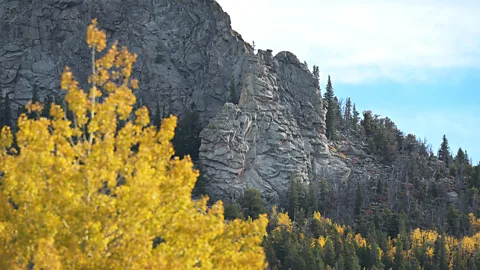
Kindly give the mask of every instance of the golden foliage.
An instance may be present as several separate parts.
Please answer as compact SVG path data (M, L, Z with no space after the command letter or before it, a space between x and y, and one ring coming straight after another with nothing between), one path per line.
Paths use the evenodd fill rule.
M317 240L318 244L323 248L324 248L328 239L328 237L320 236L319 237Z
M356 243L358 247L366 248L367 244L367 243L366 239L361 236L361 234L356 234L355 237L355 243Z
M469 215L470 222L472 227L475 233L476 232L480 232L480 217L478 220L471 212Z
M16 137L20 152L15 154L11 149L13 137L8 127L3 128L0 134L0 167L3 174L0 178L0 269L26 268L30 263L39 269L255 269L265 269L265 257L261 244L268 221L264 214L254 221L235 220L230 223L224 222L222 202L218 202L207 210L207 197L192 202L191 193L198 175L189 157L182 159L175 157L171 142L177 120L175 115L163 120L160 130L148 125L150 121L146 107L134 112L134 121L130 120L136 99L129 87L137 87L138 81L129 79L137 56L126 49L117 50L116 43L99 59L95 61L95 52L102 52L106 47L105 33L97 29L95 19L87 29L87 42L93 54L92 74L89 79L91 87L88 95L82 90L68 67L63 72L61 83L69 109L73 115L73 122L67 119L65 110L57 104L50 109L51 120L45 118L29 119L24 115L19 116ZM29 108L34 111L42 108L33 103ZM119 120L127 121L123 127L118 126ZM98 101L103 94L103 102Z
M292 231L293 225L293 224L289 217L287 213L279 213L277 219L278 217L278 227L274 230L280 230L280 228L283 228L290 232Z

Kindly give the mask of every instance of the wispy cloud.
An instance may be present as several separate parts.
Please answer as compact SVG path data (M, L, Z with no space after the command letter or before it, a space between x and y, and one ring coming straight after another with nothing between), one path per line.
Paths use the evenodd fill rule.
M478 67L480 63L480 5L473 1L389 1L385 0L363 1L347 1L299 0L295 2L288 0L217 0L231 16L233 27L241 33L247 41L255 40L259 48L269 48L275 51L288 50L294 52L301 59L320 66L320 70L324 73L335 74L336 81L347 83L360 83L364 81L387 78L398 81L417 80L428 80L439 69L448 69Z

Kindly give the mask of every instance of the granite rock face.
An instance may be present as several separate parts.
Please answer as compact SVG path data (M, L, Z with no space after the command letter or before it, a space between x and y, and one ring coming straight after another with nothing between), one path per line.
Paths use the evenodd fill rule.
M143 103L154 108L157 101L170 113L180 114L194 102L203 120L212 118L222 107L228 96L227 89L233 76L238 83L246 53L251 54L253 50L230 26L230 18L214 0L104 0L100 1L86 0L50 0L42 1L0 0L0 88L3 95L10 92L10 98L23 104L32 97L32 92L35 87L42 99L51 91L59 92L59 79L64 67L68 65L81 82L85 82L90 70L90 55L85 42L86 28L92 18L97 18L100 27L106 31L110 44L115 40L140 56L134 68L134 75L140 80L141 90L136 93Z
M141 89L135 93L143 105L155 109L157 100L164 111L180 115L194 103L204 124L209 123L201 134L202 139L200 165L210 184L208 188L213 199L236 200L246 188L259 188L268 204L277 203L288 188L290 179L295 178L308 182L327 177L332 187L349 179L350 170L339 157L332 154L325 136L325 111L320 94L319 83L305 65L290 52L280 52L274 57L270 50L254 53L254 49L232 30L229 17L214 0L101 0L52 0L40 1L0 0L0 88L2 97L8 93L18 106L31 99L34 89L42 99L51 92L60 93L59 80L65 66L69 66L80 82L86 82L90 69L90 54L85 42L85 31L92 18L97 18L100 27L106 31L110 43L117 40L139 56L133 75L140 80ZM232 79L237 89L242 89L239 106L227 102Z
M304 182L318 181L324 176L335 186L347 181L350 175L350 170L339 157L332 155L325 134L324 110L318 84L308 69L290 52L281 52L273 57L270 51L259 50L256 56L252 56L245 63L240 102L238 106L230 103L225 104L222 110L201 133L202 143L200 151L200 161L209 186L208 193L215 199L221 199L228 202L237 200L246 188L255 188L260 190L267 204L277 204L288 189L290 180L294 178Z

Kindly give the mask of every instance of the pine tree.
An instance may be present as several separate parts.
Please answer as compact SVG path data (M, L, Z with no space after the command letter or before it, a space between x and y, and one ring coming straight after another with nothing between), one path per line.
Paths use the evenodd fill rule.
M176 129L175 136L172 142L175 148L175 151L180 158L186 155L190 155L192 159L197 160L199 157L199 150L201 143L199 135L201 128L200 124L199 115L197 111L194 103L193 103L190 110L187 111L179 121Z
M327 103L326 124L326 135L328 139L332 139L335 132L335 116L336 108L335 99L333 88L331 81L330 75L329 74L325 93L324 95L324 99Z
M359 117L359 113L356 109L356 105L354 103L353 106L353 111L352 124L352 128L355 130L357 130L359 121L360 120Z
M295 215L300 207L299 198L299 184L296 180L292 178L290 182L290 186L288 198L288 213L291 219L293 220L295 219Z
M38 87L36 86L34 86L32 93L32 97L31 102L33 103L40 102L38 90Z
M232 75L231 81L230 90L229 102L234 104L238 104L239 100L237 96L237 94L235 80L234 76Z
M226 204L224 208L224 218L227 220L242 219L243 221L244 217L244 216L239 205L237 204Z
M313 66L313 75L316 80L319 80L320 79L319 68L318 66L314 65Z
M445 246L445 240L443 235L440 235L436 240L434 246L434 257L433 259L435 268L439 270L448 270L449 268L447 259L447 254Z
M349 98L348 97L346 101L345 108L344 117L345 127L350 128L351 128L352 116L351 109L351 99Z
M447 138L446 139L446 135L443 135L443 137L440 149L438 152L438 159L444 161L446 167L449 168L450 166L450 150Z
M337 131L343 129L344 125L343 120L342 111L341 109L342 103L336 96L334 99L335 109L335 113L334 130Z
M50 119L50 110L54 101L54 97L51 95L47 95L43 103L43 108L41 112L40 116L45 118Z
M360 183L357 183L356 192L356 196L354 210L355 219L358 220L359 217L363 206L363 196L361 188L359 184Z
M260 191L256 189L246 189L243 196L239 199L239 203L242 209L245 216L246 217L252 217L250 218L255 219L261 214L267 213L266 212L266 210L264 206L263 200L262 200Z
M459 228L460 214L459 210L454 207L451 205L450 205L447 212L447 231L448 233L456 236L458 234Z
M469 161L466 159L466 155L465 152L461 149L463 148L459 148L457 152L457 154L455 158L456 163L458 164L462 164L462 165L467 163Z
M399 229L400 239L398 240L402 241L403 246L405 251L406 251L409 249L410 245L409 238L407 233L406 222L406 216L403 210L399 216L398 225L399 223Z
M326 242L324 249L325 255L325 264L330 265L328 266L334 267L335 263L335 259L336 255L335 254L335 250L332 242L329 238Z
M396 250L394 260L393 270L400 270L405 269L404 262L403 249L403 245L402 241L397 241ZM400 240L399 238L398 240Z
M307 197L308 205L308 212L307 210L308 215L312 215L314 212L319 210L318 199L312 183L310 183L308 189Z
M324 176L321 180L320 187L320 201L319 208L320 212L325 214L326 211L328 207L328 200L329 188L327 179Z

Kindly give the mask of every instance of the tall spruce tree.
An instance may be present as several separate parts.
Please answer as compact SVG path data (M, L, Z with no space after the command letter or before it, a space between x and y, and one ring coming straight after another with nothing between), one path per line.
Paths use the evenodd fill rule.
M236 85L234 76L232 74L230 89L229 103L230 102L234 104L238 104L239 100L238 95L236 89Z
M199 117L195 104L193 103L190 110L187 111L178 122L177 127L175 132L175 136L172 142L174 146L176 154L180 157L182 157L186 155L190 155L193 160L197 160L199 156L199 150L201 142L199 135L201 128Z
M318 66L314 65L313 66L313 74L314 78L318 80L320 79L319 68Z
M361 188L359 184L357 182L356 192L356 196L354 210L355 219L358 220L359 217L363 206L363 196Z
M324 95L324 99L327 103L326 124L326 134L328 139L332 139L335 132L335 115L336 110L335 97L331 80L330 76L329 74L325 93Z
M352 121L352 128L355 130L357 130L358 126L358 123L360 119L359 118L359 113L356 108L356 106L357 105L353 104Z
M443 135L442 142L440 148L440 149L438 152L438 159L444 161L445 164L447 168L450 166L450 150L447 138L446 139L446 135Z
M352 113L351 112L351 99L349 98L347 98L345 106L344 117L344 122L346 129L351 128Z
M335 96L334 99L335 109L334 131L342 130L344 126L342 112L342 108L341 110L342 105L342 101L340 100Z
M329 204L328 197L327 199L329 192L329 188L327 179L324 176L321 180L320 185L320 193L319 208L320 212L325 214L326 210L327 211Z
M433 257L434 263L434 267L439 270L448 270L449 268L448 262L447 259L447 252L445 246L445 239L443 235L440 235L436 240L434 246L434 259Z
M298 211L300 207L300 201L299 203L300 197L300 189L300 184L296 179L292 178L290 181L290 186L288 198L288 205L287 210L290 217L293 221L295 219L295 215Z
M266 211L261 195L260 191L256 189L246 189L243 196L239 199L239 203L242 209L245 216L246 217L251 217L252 219L256 219L261 214L266 213Z

